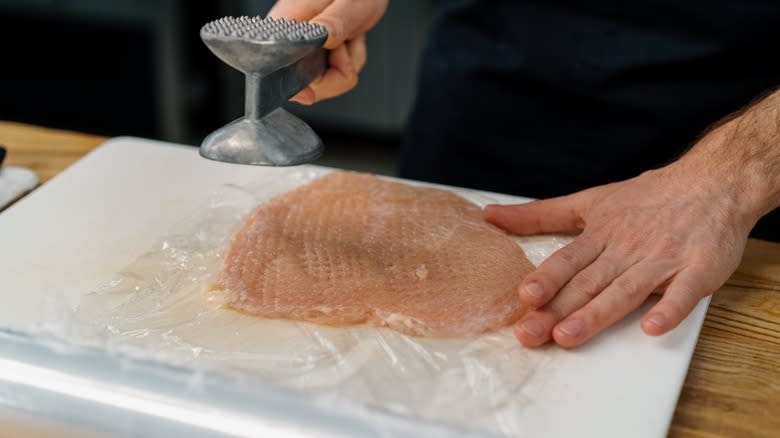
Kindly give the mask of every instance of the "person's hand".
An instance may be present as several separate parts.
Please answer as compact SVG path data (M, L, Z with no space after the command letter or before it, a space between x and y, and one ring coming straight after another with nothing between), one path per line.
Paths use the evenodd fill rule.
M651 293L662 293L662 299L642 318L641 327L649 335L660 335L674 328L689 314L700 300L720 287L737 267L743 253L747 236L754 222L735 213L738 200L734 195L691 179L692 173L673 168L663 168L623 182L598 187L567 196L512 206L488 206L485 211L486 220L518 235L582 231L574 241L551 256L523 281L519 291L521 302L534 309L515 325L515 335L526 346L538 346L552 339L564 348L582 344L641 305Z
M358 75L367 62L367 52L365 35L383 16L388 4L388 0L279 0L268 13L269 17L302 20L322 24L327 28L329 35L324 47L331 50L329 59L330 67L324 74L290 100L308 105L346 93L358 84Z
M732 150L718 161L709 153L695 153L663 168L646 172L630 180L597 187L566 196L511 206L487 206L485 212L486 220L517 235L582 231L574 241L551 256L523 281L519 289L520 300L533 309L515 325L515 335L525 346L535 347L552 340L564 347L574 347L582 344L641 305L651 293L662 294L661 299L641 319L641 329L649 335L661 335L673 329L689 314L700 300L720 287L737 267L743 253L748 234L760 216L769 211L759 198L761 179L742 178L740 171L727 169L727 163L739 154ZM719 149L729 136L713 134L701 141L707 143L698 150Z

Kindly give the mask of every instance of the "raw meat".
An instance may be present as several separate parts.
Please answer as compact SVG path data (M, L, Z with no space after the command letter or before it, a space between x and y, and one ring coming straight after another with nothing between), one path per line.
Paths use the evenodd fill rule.
M515 322L524 312L517 294L518 284L533 268L518 245L497 228L483 221L481 208L446 190L422 188L352 172L339 172L330 174L264 203L254 210L232 244L219 279L219 287L226 292L226 305L246 313L272 318L285 318L338 326L361 323L386 326L407 334L437 336L457 336L484 332Z

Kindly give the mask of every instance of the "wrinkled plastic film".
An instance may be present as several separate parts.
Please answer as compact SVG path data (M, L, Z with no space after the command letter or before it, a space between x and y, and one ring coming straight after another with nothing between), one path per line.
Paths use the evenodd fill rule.
M83 297L74 318L79 330L114 345L159 352L178 362L241 369L275 384L316 395L337 398L402 415L504 436L515 436L523 433L518 415L544 384L544 372L554 366L558 351L527 350L519 345L510 327L479 336L450 339L411 337L389 329L366 326L336 328L307 323L248 316L224 307L221 294L211 291L232 239L254 207L272 197L315 179L329 170L304 167L285 176L263 179L248 187L223 186L168 233L159 242L100 289ZM567 243L568 237L517 238L530 260L536 264ZM501 200L479 192L463 191L459 194L481 206Z

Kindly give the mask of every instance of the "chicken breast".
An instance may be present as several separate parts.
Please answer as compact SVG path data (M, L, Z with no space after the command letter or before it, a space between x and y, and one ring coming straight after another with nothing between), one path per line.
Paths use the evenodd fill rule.
M534 269L518 245L499 229L483 221L481 208L447 190L416 187L354 172L336 172L279 196L257 207L235 237L218 280L219 287L225 291L227 305L245 313L271 318L285 318L339 326L363 323L389 327L407 334L443 337L477 334L510 324L524 313L517 291L520 281Z

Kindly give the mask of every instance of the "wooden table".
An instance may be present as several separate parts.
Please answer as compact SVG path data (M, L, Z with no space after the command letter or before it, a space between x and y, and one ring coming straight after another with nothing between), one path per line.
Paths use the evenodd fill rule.
M780 245L757 240L750 240L740 266L729 282L714 295L680 397L669 433L669 437L780 437ZM0 122L0 142L8 149L7 164L30 167L45 182L103 142L105 137L53 130L19 124Z

